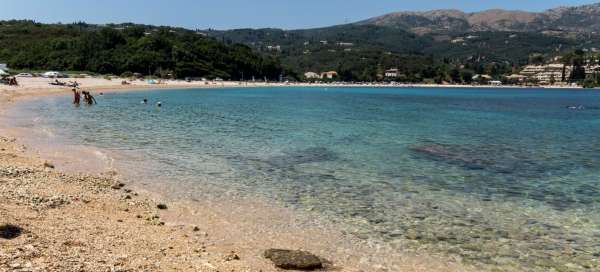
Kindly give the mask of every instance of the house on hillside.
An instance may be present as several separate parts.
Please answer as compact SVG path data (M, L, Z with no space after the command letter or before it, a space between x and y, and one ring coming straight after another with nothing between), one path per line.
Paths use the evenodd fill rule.
M351 47L355 45L353 43L345 42L338 42L337 45L341 47Z
M527 79L527 76L522 75L518 74L514 74L510 75L505 77L505 78L510 81L521 82L522 82Z
M395 69L389 69L385 71L385 77L388 78L397 78L399 75L399 70L394 68Z
M489 75L483 74L477 74L472 77L473 82L474 81L488 81L492 79L493 78Z
M332 79L338 77L338 73L335 71L327 71L329 72L325 72L321 73L321 78L324 79Z
M267 45L267 50L271 51L275 51L280 52L281 50L281 46L279 45L269 45L268 47Z
M322 77L318 74L313 72L307 72L303 74L306 79L319 79Z

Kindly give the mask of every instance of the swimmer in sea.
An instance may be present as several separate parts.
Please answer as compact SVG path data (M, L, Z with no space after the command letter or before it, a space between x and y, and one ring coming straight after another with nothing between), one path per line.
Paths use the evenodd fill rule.
M97 103L95 99L91 94L91 93L87 91L83 91L82 93L84 96L84 102L88 105L90 105L97 104Z
M156 103L156 106L160 108L161 106L162 108L162 102L160 101Z
M145 98L144 98L141 103L143 104L147 104L148 102L149 101Z

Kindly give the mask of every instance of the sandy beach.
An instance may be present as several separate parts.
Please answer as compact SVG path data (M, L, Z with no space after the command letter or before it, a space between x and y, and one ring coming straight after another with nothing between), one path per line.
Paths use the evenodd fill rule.
M390 251L347 235L326 224L316 224L286 208L268 205L262 200L241 200L229 203L217 203L194 199L171 200L163 198L160 193L129 185L126 178L116 171L96 171L92 169L75 172L63 169L60 162L50 161L48 156L27 146L10 127L0 126L0 259L0 271L280 271L263 254L266 249L277 248L308 251L320 257L325 267L323 271L471 271L457 260L451 260L438 256L427 256ZM142 90L162 88L203 88L257 86L265 84L242 84L235 82L200 82L168 81L164 84L150 84L137 80L128 85L121 85L121 79L77 78L83 89L98 92ZM48 79L28 78L20 80L20 87L0 86L0 115L14 102L24 98L48 95L68 94L70 89L48 85ZM77 154L63 154L66 159L77 161Z

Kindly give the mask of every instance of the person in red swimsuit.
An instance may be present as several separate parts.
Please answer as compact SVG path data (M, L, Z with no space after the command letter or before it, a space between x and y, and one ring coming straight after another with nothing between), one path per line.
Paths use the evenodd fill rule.
M79 105L80 103L81 96L80 92L75 89L72 89L74 97L73 98L73 104L75 105Z

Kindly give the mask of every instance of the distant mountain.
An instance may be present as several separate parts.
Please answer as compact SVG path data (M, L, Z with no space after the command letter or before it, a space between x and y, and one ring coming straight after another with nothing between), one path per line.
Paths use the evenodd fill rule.
M479 73L510 73L527 63L532 55L542 55L547 60L576 49L583 49L600 52L600 3L573 7L561 7L541 12L514 11L494 9L480 12L468 13L457 10L436 10L424 12L396 12L354 23L321 28L292 30L272 29L242 29L223 31L207 31L208 35L229 43L243 43L265 54L277 56L288 69L288 73L300 75L306 71L317 71L337 70L348 76L343 79L372 80L385 69L398 68L414 80L431 77L452 68L457 67ZM438 69L433 74L429 69Z
M398 28L419 34L447 32L452 33L460 32L493 31L531 32L538 31L560 31L581 33L600 32L600 3L573 7L561 7L541 12L511 11L498 9L488 10L480 12L468 13L456 10L438 10L423 12L395 12L356 23L362 25L372 25Z

